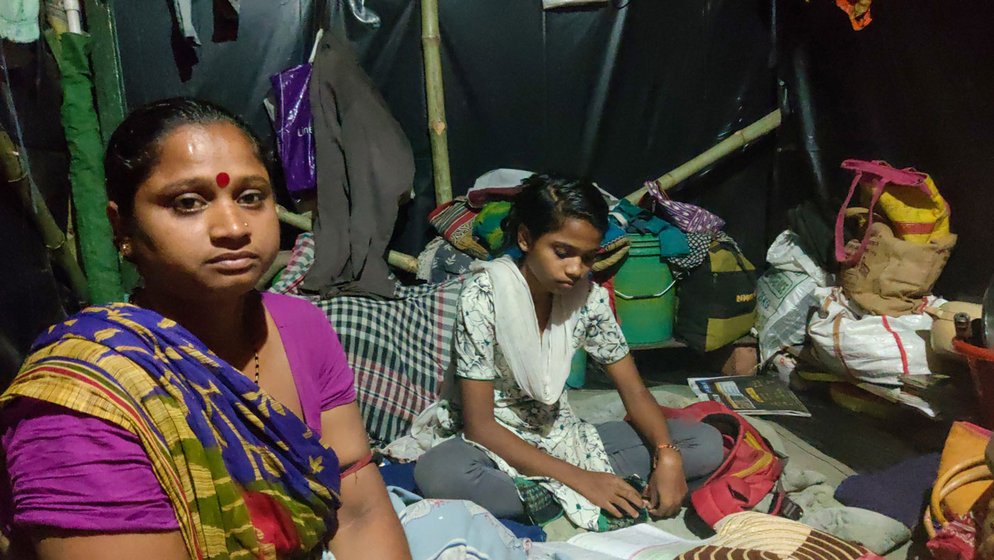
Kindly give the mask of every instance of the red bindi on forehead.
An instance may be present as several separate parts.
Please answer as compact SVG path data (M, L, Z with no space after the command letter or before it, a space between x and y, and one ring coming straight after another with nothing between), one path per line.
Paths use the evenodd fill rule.
M230 183L230 177L228 173L224 172L219 172L215 179L218 186L223 189Z

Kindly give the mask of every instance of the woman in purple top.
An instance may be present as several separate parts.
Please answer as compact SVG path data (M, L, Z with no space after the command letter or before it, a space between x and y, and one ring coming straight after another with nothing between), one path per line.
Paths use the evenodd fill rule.
M138 108L114 132L105 158L110 216L121 255L136 265L145 281L131 303L89 308L41 336L11 387L0 398L0 475L0 527L24 556L50 559L311 558L329 549L339 560L358 558L410 559L404 534L371 455L344 351L323 313L304 301L252 289L276 257L279 233L272 187L259 142L239 119L215 105L191 99L169 99Z

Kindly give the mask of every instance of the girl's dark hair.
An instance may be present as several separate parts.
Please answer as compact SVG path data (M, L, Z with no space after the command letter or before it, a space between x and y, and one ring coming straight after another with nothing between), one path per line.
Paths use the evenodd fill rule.
M117 128L111 136L105 155L104 162L108 198L117 204L121 214L128 217L132 214L135 194L139 185L150 176L159 159L161 140L172 131L184 125L205 125L219 123L232 124L242 131L250 142L260 162L269 169L268 158L264 153L259 140L244 121L229 111L211 102L192 98L177 97L150 102L132 111Z
M519 225L525 225L534 240L551 231L558 230L568 218L582 219L588 222L603 235L608 227L608 206L601 193L589 180L571 179L545 174L536 174L525 180L521 191L513 197L511 212L502 224L505 242L509 246L515 246Z

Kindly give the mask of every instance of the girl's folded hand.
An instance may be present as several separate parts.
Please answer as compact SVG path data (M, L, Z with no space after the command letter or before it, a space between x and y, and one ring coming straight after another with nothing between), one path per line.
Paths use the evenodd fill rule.
M618 518L625 516L638 517L640 509L645 508L645 502L636 490L623 479L611 473L580 471L575 480L567 484L594 504Z

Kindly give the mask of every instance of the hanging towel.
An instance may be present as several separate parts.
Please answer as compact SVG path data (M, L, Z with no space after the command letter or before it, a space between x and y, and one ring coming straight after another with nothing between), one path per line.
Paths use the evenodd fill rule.
M721 218L700 207L687 203L671 200L665 191L661 189L658 180L645 182L648 194L649 209L658 215L662 216L685 232L690 233L716 233L724 229L725 223Z
M32 42L38 40L40 35L39 18L40 4L39 0L3 0L0 4L0 38L22 43Z

